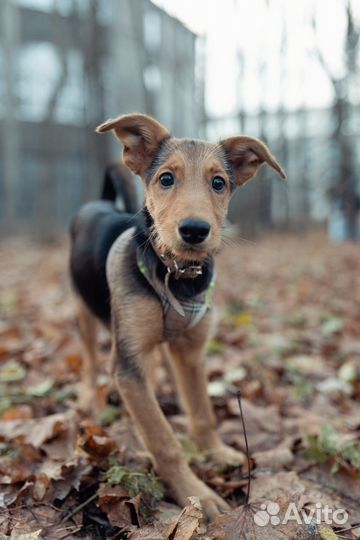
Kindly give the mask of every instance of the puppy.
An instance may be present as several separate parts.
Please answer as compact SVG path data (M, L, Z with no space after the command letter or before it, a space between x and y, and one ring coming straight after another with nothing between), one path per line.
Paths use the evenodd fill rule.
M216 143L198 140L174 138L164 126L154 119L142 114L131 114L107 121L96 129L100 133L112 131L123 145L123 161L127 168L142 179L145 189L145 204L140 213L132 214L129 173L121 164L117 174L119 187L106 199L115 199L116 194L122 189L128 200L121 210L110 200L87 203L74 218L71 229L72 243L70 265L72 279L77 298L81 333L84 344L84 368L82 402L88 408L93 406L96 381L96 321L101 320L112 333L112 360L116 385L147 450L152 454L156 471L169 488L180 505L185 505L188 496L198 496L208 519L229 507L219 496L196 477L185 460L180 445L159 406L155 396L150 375L158 347L166 347L183 406L188 416L191 433L198 445L216 461L241 465L244 455L222 442L216 430L216 421L208 395L204 361L212 321L211 294L215 281L214 256L221 245L221 233L231 196L235 189L252 178L263 164L268 164L284 179L285 173L264 143L254 138L243 136L231 137Z

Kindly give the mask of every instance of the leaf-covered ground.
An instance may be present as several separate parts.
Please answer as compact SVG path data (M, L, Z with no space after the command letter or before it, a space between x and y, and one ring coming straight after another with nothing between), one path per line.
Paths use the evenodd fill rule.
M105 361L110 346L105 330L98 341L104 368L98 383L98 401L103 410L100 422L80 415L75 408L81 361L74 307L67 276L67 241L44 247L21 239L3 241L0 251L0 538L42 538L47 540L64 538L198 539L358 538L359 534L358 481L360 416L359 412L358 251L355 244L330 245L322 233L307 235L272 235L254 244L231 239L218 259L218 284L215 296L219 322L208 353L209 390L217 413L220 432L225 442L243 450L245 446L236 393L240 389L251 459L251 484L249 504L245 505L247 489L247 470L215 468L188 438L187 426L165 368L160 366L157 375L159 401L177 433L197 474L228 501L234 510L207 526L195 496L184 510L178 507L153 473L149 456L145 453L116 394L112 391ZM332 512L341 508L348 513L339 525L319 514L326 505ZM300 524L293 520L283 523L290 502L303 517Z

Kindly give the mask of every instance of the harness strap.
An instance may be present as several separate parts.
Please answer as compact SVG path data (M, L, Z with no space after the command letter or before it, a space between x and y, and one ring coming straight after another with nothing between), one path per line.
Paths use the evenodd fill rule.
M161 281L156 274L156 266L151 259L146 257L146 251L138 247L137 254L137 263L139 269L157 294L163 306L164 318L164 333L166 338L171 339L196 325L211 307L212 293L215 283L216 276L214 272L211 282L206 290L193 297L188 299L178 298L173 294L169 287L170 276L174 273L170 270L166 273L164 281Z
M212 292L215 284L216 277L214 273L210 284L208 288L197 295L189 299L177 298L170 289L169 284L170 277L173 275L176 279L181 279L181 273L177 276L173 270L168 268L164 281L158 278L156 271L156 262L151 258L146 256L146 249L139 247L136 252L137 266L157 295L162 305L164 318L164 340L170 340L196 325L211 307ZM134 227L128 229L118 237L111 248L107 259L106 268L107 279L109 283L116 283L119 278L119 268L127 247L132 239L135 231ZM193 278L200 274L196 273Z

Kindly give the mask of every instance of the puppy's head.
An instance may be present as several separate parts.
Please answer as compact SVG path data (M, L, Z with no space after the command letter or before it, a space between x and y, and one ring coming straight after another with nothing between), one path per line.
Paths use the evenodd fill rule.
M267 163L285 179L285 173L264 143L254 138L242 136L234 137L215 143L198 140L180 139L172 137L167 129L154 119L142 114L132 114L109 120L97 128L97 132L101 133L113 130L124 146L123 155L124 162L133 172L141 177L146 189L146 204L154 223L152 233L154 242L160 252L172 254L179 261L187 262L191 261L198 262L217 252L221 241L221 228L225 219L231 195L235 189L254 177L260 166Z

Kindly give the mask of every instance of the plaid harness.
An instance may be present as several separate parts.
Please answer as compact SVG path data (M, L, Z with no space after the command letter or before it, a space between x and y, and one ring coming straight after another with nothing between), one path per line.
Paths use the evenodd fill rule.
M139 269L157 294L162 305L164 317L164 340L169 341L177 337L187 330L195 326L203 317L211 307L213 290L216 277L214 273L208 288L197 295L187 299L177 297L174 303L172 294L168 290L164 282L157 277L156 272L156 265L146 260L146 251L138 248L137 253L137 264Z
M192 298L186 299L173 296L162 280L160 280L156 274L156 264L154 264L153 259L147 256L146 249L137 248L137 265L140 271L154 290L159 298L163 309L164 325L164 341L171 341L186 331L194 327L204 316L211 307L212 299L212 294L216 277L214 272L208 288ZM134 228L126 231L117 239L111 250L112 252L123 253L128 243L133 236Z

